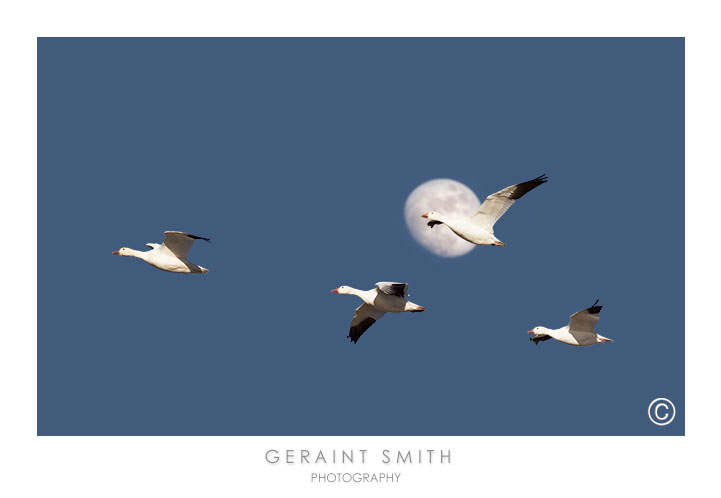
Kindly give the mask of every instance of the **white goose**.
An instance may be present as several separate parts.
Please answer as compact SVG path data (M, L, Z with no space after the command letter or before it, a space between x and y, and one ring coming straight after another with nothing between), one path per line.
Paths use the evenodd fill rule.
M493 226L515 201L533 189L546 182L547 178L545 174L529 181L510 186L487 197L480 207L470 218L462 219L449 218L439 213L432 211L425 213L422 217L429 219L428 226L432 228L438 224L444 224L460 237L476 245L486 245L505 246L506 244L497 239L494 235Z
M406 300L408 284L404 283L384 282L377 282L376 288L365 291L346 286L342 286L331 291L332 293L356 295L363 300L364 304L357 308L351 323L348 337L355 344L364 332L387 312L423 312L426 308L413 303Z
M527 333L536 334L530 340L536 344L540 341L544 341L553 338L566 344L577 346L586 346L605 342L614 341L595 332L595 327L600 318L600 312L603 306L596 306L598 299L593 306L573 314L568 325L558 329L550 329L543 327L536 327Z
M111 253L118 255L136 257L161 270L178 273L205 273L209 270L189 262L188 259L188 253L195 239L201 239L207 241L211 239L175 231L165 231L165 239L163 244L151 243L145 244L152 249L149 251L139 251L124 247Z

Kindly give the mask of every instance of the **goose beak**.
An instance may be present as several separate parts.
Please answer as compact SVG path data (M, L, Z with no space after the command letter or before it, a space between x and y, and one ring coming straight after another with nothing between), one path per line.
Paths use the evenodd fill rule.
M116 251L112 252L112 254L117 255L119 255L119 251Z
M336 289L331 290L332 293L339 293L338 290L338 288Z
M531 330L527 332L530 334L533 334L534 332L535 331Z
M428 213L424 213L426 214L422 214L421 217L424 218L428 218Z

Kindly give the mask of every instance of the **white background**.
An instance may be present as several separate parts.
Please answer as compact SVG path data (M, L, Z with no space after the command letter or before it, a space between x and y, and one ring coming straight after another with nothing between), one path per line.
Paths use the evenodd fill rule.
M291 1L237 2L143 1L103 2L94 1L3 2L0 13L0 100L1 139L0 143L2 240L0 254L3 262L0 343L0 493L4 496L102 497L109 496L292 496L414 495L561 496L706 495L717 489L719 392L717 301L719 229L716 187L719 183L719 17L712 2L626 1L585 2L573 1L443 1ZM686 333L686 437L542 437L379 437L36 437L36 38L40 36L685 36L687 80L686 229L687 272ZM374 454L383 449L452 449L452 465L385 466L380 464L326 467L268 465L262 457L268 448L365 449ZM310 484L310 472L323 471L402 472L400 484ZM532 424L535 407L528 406L528 422ZM82 250L82 241L64 240L56 243L77 243ZM638 188L653 188L653 181Z

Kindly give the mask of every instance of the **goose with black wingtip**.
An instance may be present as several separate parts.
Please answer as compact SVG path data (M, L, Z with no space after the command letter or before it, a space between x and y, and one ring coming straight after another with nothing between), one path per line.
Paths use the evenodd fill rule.
M408 283L384 282L377 282L375 288L370 290L360 290L345 285L331 291L338 294L349 294L357 296L365 303L356 309L351 323L348 337L355 344L364 332L387 312L397 313L404 312L423 312L426 308L406 300Z
M145 244L152 249L148 251L140 251L124 247L116 251L112 252L112 254L123 256L136 257L161 270L176 273L207 273L209 269L193 264L188 261L188 254L191 247L195 240L200 239L210 242L209 238L197 236L182 232L174 231L166 231L163 244L151 243Z
M450 218L440 213L432 211L420 215L429 220L427 224L431 228L439 224L444 224L458 236L476 245L483 245L506 246L494 234L493 226L515 201L524 195L547 181L545 174L532 180L507 187L493 194L489 195L476 212L468 218Z
M570 321L568 325L558 329L550 329L540 326L534 328L527 333L535 335L529 339L538 345L538 342L547 340L552 338L563 343L575 346L585 346L592 345L604 342L610 342L614 341L595 332L595 327L600 318L600 312L603 306L597 306L598 300L591 307L577 312L570 317Z

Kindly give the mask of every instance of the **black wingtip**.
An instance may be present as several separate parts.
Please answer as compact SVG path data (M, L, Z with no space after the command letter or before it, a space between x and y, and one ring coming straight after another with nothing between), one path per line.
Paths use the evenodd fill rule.
M597 314L601 312L602 306L597 306L597 304L599 301L599 299L597 299L591 307L587 308L587 311L591 314Z
M210 239L205 237L192 235L190 234L186 234L186 235L195 240L199 239L204 240L208 242L210 242Z
M516 200L521 198L527 193L546 182L548 179L546 175L542 174L540 176L528 181L515 185L508 198L512 200Z
M546 335L538 335L534 337L532 337L529 339L537 345L538 345L538 343L543 341L550 340L552 336Z
M436 225L443 224L442 222L434 220L432 220L428 222L427 221L427 225L431 228L432 228Z

